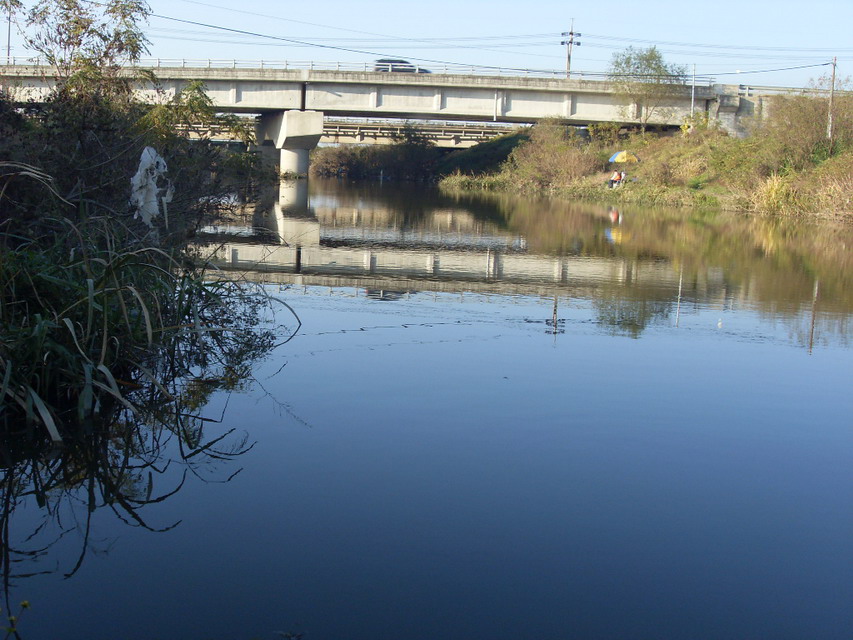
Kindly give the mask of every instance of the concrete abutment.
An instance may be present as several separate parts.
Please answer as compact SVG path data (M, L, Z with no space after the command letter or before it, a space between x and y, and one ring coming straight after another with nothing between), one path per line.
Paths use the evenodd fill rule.
M268 162L277 162L280 173L301 176L307 175L309 166L309 151L316 147L323 133L323 112L312 111L286 110L266 113L259 118L256 130L257 141ZM277 158L273 158L271 148L279 151Z

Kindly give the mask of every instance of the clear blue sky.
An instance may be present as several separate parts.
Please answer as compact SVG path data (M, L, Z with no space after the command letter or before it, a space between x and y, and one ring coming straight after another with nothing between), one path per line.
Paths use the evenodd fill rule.
M806 86L810 79L829 74L830 66L780 71L765 71L822 64L838 56L838 74L842 78L853 73L853 0L771 1L729 0L701 3L669 1L571 3L551 1L493 0L489 2L436 0L420 3L385 0L321 0L314 2L283 2L279 0L148 0L154 14L147 28L152 57L165 58L340 62L368 64L377 57L404 58L434 69L445 63L558 71L566 68L566 48L559 43L574 19L574 31L582 33L572 55L572 72L605 72L614 51L656 45L668 62L680 64L723 83L765 85ZM26 55L18 35L12 34L12 55Z

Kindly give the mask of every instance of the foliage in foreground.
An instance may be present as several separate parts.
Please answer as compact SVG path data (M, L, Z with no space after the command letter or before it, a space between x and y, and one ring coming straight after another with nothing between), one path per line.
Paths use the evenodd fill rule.
M132 99L132 78L122 73L121 63L135 61L146 46L138 23L149 13L143 0L109 0L104 3L36 2L27 19L41 29L29 43L53 64L58 88L42 103L21 103L0 95L0 468L4 474L0 486L0 572L6 612L11 614L10 587L14 580L60 570L50 559L50 549L76 527L82 541L79 559L64 576L72 576L93 548L92 527L94 510L105 507L128 525L163 531L177 524L157 528L144 520L140 508L166 499L181 489L188 474L200 475L203 467L235 458L251 447L227 429L211 436L201 410L213 390L240 388L250 377L251 365L270 351L277 336L265 320L268 297L252 285L209 279L186 246L196 229L263 178L256 157L224 154L205 137L211 126L239 128L240 120L217 117L201 86L192 84L176 97L152 108ZM27 531L12 518L16 509L35 504L42 519ZM8 615L7 637L20 638L17 616ZM24 11L19 0L0 0L9 13Z
M145 385L158 390L162 403L174 401L157 372L165 358L192 378L210 357L230 361L229 371L237 371L237 351L248 361L260 354L271 342L248 325L237 326L235 307L248 298L240 289L208 284L184 248L200 224L221 212L235 188L218 170L228 162L219 150L203 139L194 142L174 131L180 121L197 122L205 100L198 101L198 87L153 111L106 84L81 89L64 83L46 102L18 108L0 99L0 218L0 426L5 434L59 441L83 426L108 420L117 405L135 411L129 393ZM147 199L131 200L134 177L146 186ZM157 175L142 170L143 157L156 158ZM251 185L253 167L239 182ZM180 358L165 357L177 349Z
M6 436L37 440L47 435L57 443L84 425L108 424L117 409L138 413L137 393L145 388L165 407L177 401L168 381L216 378L235 382L247 378L249 365L273 345L273 333L257 328L262 297L240 285L210 282L179 253L168 254L164 249L130 243L127 230L117 229L115 219L95 216L78 225L64 218L40 221L53 242L28 240L4 247L0 283L0 408L0 425Z

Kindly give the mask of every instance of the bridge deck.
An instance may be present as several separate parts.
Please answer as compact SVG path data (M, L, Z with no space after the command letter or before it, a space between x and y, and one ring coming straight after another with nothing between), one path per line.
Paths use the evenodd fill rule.
M160 101L178 92L190 81L201 80L217 108L230 112L259 113L287 110L314 110L333 117L359 117L532 123L546 117L559 117L578 124L604 122L637 123L636 105L626 105L611 83L600 79L436 73L391 73L368 70L268 68L161 67L153 68L164 91L159 93L151 87L140 87L140 95L152 101ZM753 113L755 101L761 97L743 95L740 85L673 85L671 97L647 119L650 125L679 126L694 109L724 119L722 125L734 129L736 117ZM0 86L17 97L37 99L53 86L48 67L10 65L0 68Z

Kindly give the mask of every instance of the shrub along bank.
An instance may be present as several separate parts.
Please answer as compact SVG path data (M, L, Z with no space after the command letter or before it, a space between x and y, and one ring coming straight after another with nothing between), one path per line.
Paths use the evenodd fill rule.
M554 119L534 126L528 139L517 146L505 161L487 170L471 170L461 167L440 181L447 188L525 191L619 203L629 202L647 205L718 207L729 209L792 214L853 214L853 93L836 93L833 106L833 139L827 137L828 100L824 98L790 94L772 98L767 115L754 121L746 138L731 137L699 115L674 134L662 135L632 133L620 135L610 127L590 127L590 136L581 139L565 123ZM642 159L640 163L612 164L606 161L620 149L629 149ZM627 171L628 181L614 190L607 187L608 176L614 168Z
M411 124L406 124L390 145L359 146L347 145L320 147L312 153L310 167L311 175L322 177L343 177L354 180L379 179L418 181L431 181L458 172L483 174L492 171L508 158L513 149L529 137L526 129L504 135L480 144L470 149L457 150L437 148Z

